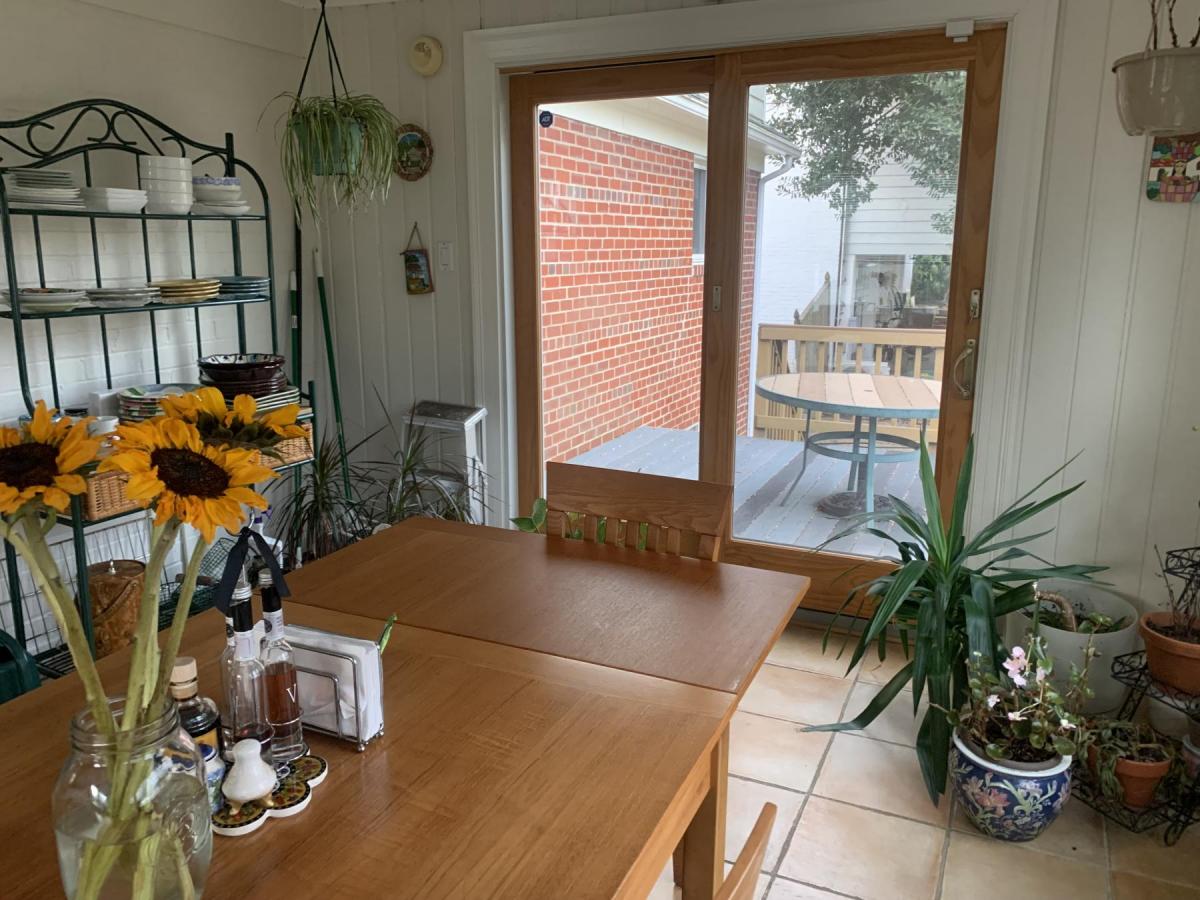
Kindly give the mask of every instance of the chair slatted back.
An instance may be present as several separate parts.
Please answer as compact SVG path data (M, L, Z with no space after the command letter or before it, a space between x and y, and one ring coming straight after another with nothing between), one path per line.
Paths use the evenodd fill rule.
M759 875L778 808L774 804L766 803L763 808L735 863L715 895L715 900L753 900Z
M553 462L547 464L547 534L563 538L578 527L586 540L668 554L717 560L723 534L728 526L732 497L732 486L691 480Z

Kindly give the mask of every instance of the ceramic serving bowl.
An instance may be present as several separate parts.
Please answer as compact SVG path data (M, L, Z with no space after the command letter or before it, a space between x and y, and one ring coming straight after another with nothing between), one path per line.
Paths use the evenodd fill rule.
M246 354L217 354L200 358L197 362L200 369L212 382L218 384L232 382L264 382L273 379L276 373L281 372L286 359L282 355L262 353L248 353Z
M139 167L143 169L153 168L181 170L185 169L191 171L192 161L186 157L164 156L146 154L139 157Z

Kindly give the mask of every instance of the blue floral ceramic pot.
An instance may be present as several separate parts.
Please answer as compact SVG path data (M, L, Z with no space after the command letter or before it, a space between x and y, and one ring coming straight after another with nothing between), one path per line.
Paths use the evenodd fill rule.
M1057 818L1070 795L1072 758L1068 756L1058 758L1041 768L1019 768L1020 763L1001 765L973 751L956 732L951 762L951 776L958 801L973 824L983 833L998 839L1016 842L1033 840Z

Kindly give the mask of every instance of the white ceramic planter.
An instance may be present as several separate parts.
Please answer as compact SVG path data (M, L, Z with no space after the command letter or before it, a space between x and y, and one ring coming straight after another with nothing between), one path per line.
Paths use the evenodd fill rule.
M1093 660L1089 670L1089 684L1095 695L1082 711L1090 716L1119 709L1128 689L1110 675L1113 658L1136 650L1138 613L1130 603L1114 593L1092 585L1054 579L1044 579L1038 583L1041 589L1058 593L1074 604L1082 604L1087 610L1099 612L1116 620L1126 617L1128 625L1119 631L1095 635L1079 634L1043 626L1041 632L1047 652L1054 662L1053 682L1063 691L1068 685L1072 665L1082 667L1089 638L1098 654ZM1008 616L1008 645L1025 644L1032 620L1021 610Z
M1200 131L1200 46L1145 51L1120 58L1114 64L1118 110L1123 127L1129 135L1179 135Z

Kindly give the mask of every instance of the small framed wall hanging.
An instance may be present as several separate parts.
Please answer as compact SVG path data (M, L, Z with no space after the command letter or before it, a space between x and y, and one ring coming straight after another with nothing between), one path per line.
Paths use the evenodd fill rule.
M1200 187L1200 132L1177 136L1158 136L1153 139L1146 190L1147 197L1155 202L1188 203L1194 200Z
M407 246L403 252L405 273L406 292L411 295L428 294L434 291L431 266L427 249L423 245L418 224L414 223Z
M418 125L409 123L399 126L397 131L398 151L395 171L398 176L407 181L417 181L430 171L433 159L433 151L432 142L428 133Z

